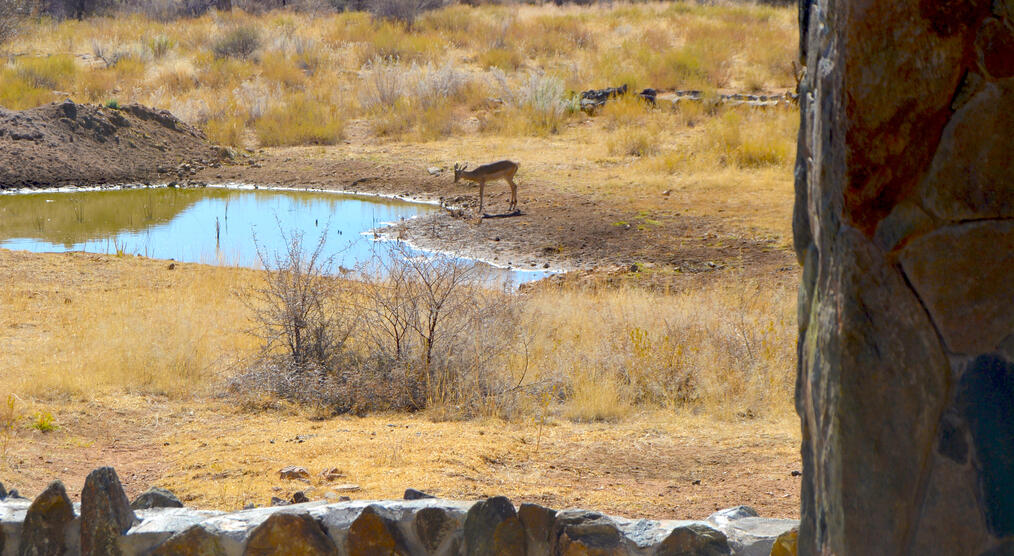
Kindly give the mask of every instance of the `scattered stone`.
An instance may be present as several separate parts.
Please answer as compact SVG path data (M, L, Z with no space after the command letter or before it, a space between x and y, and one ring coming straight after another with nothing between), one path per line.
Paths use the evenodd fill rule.
M2 482L0 482L0 500L4 500L7 496L7 492Z
M435 498L434 496L413 488L409 488L404 491L403 499L407 500L411 500L426 499Z
M427 170L430 175L438 175L443 172L443 169L439 167L431 167L427 168Z
M335 467L331 467L324 470L320 473L320 479L325 482L331 482L337 480L341 478L345 475L341 470Z
M102 467L93 471L87 476L81 495L81 549L83 554L122 554L118 545L118 538L128 531L137 520L115 471L112 467Z
M336 485L332 487L334 491L341 492L356 492L361 490L361 487L358 485L349 483L351 484L344 484Z
M465 553L469 556L501 556L516 555L521 556L525 554L524 531L513 504L506 497L498 496L478 502L471 507L467 513L464 528Z
M346 545L349 556L370 556L378 554L391 555L405 555L409 554L395 520L382 507L371 505L366 507L350 526L346 540Z
M67 552L67 529L75 518L73 506L61 481L54 481L33 501L26 514L22 530L18 555L58 556Z
M430 554L435 553L447 537L454 532L460 524L443 508L430 507L419 510L415 515L413 522L413 529L423 545Z
M308 481L310 476L308 471L304 467L294 466L288 466L281 469L279 473L281 479L298 480L304 480Z
M152 556L223 556L227 554L220 540L205 529L199 525L194 525L174 535L152 552Z
M518 517L522 524L525 532L526 552L527 556L537 556L552 553L554 526L557 511L534 504L523 503L518 510Z
M167 508L171 507L178 508L183 507L182 503L171 491L157 487L152 487L137 497L131 504L131 509Z
M307 513L296 514L280 512L273 514L249 533L244 556L294 555L294 554L310 556L322 555L337 556L338 550L319 523Z
M279 506L285 506L289 504L288 502L283 499L278 497L272 496L270 499L270 505L274 507Z
M715 529L702 524L694 524L675 528L658 547L655 555L660 556L724 556L732 553L726 535Z
M296 491L291 498L291 503L296 504L301 503L305 503L310 501L306 494L302 491Z

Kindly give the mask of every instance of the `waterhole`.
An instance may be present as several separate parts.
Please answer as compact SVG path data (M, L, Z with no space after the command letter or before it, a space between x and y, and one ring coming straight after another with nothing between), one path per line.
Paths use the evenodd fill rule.
M38 252L78 251L258 268L265 266L260 255L270 258L285 251L287 239L300 234L305 250L312 250L323 236L325 256L334 255L335 267L353 268L387 252L372 231L389 223L441 211L439 206L390 198L358 196L325 192L207 187L203 188L151 188L0 195L0 248ZM545 277L548 273L491 268L498 277L520 283ZM427 252L417 251L417 256L431 256Z

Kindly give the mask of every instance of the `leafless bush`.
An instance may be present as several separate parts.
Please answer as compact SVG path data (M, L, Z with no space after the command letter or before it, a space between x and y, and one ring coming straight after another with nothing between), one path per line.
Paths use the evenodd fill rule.
M356 318L344 303L347 297L341 287L341 281L329 275L333 266L333 259L324 256L325 234L321 237L313 251L304 251L301 233L294 232L287 239L285 253L269 255L259 250L259 255L267 270L264 284L254 289L244 298L252 312L255 328L251 331L262 340L265 355L276 354L280 348L286 356L286 365L297 372L311 369L324 371L334 368L343 354L345 344L351 335L355 325Z
M263 285L247 292L246 302L254 314L254 330L264 347L260 358L232 382L232 390L255 396L262 392L332 413L398 409L416 410L435 405L453 415L470 415L501 406L515 388L506 360L519 343L519 306L509 286L493 287L477 265L441 255L420 256L399 244L358 268L359 282L340 287L345 281L325 275L330 266L322 257L322 242L310 253L303 251L298 235L291 240L285 253L272 259Z
M406 91L404 69L394 60L387 60L379 57L369 61L362 69L362 87L360 91L360 102L366 109L379 109L394 106L396 102L404 96Z
M441 255L419 256L400 243L367 267L359 269L363 295L360 305L370 340L376 351L414 369L426 395L426 403L453 407L460 413L473 414L491 397L499 396L509 388L510 378L498 360L516 346L519 326L519 306L509 284L496 287L476 264Z

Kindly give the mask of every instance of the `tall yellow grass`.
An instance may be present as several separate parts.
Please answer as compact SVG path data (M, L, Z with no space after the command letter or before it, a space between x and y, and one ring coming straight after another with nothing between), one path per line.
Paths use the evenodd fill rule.
M562 95L570 99L576 90L626 84L632 87L757 90L793 87L791 64L796 48L795 10L751 5L702 5L680 2L584 6L452 6L425 14L414 26L374 19L363 13L313 14L276 11L253 15L237 11L169 22L150 20L138 15L93 18L83 22L34 21L9 48L19 53L0 68L0 106L19 109L53 101L57 90L83 102L138 102L167 109L232 145L249 130L264 145L321 143L319 131L282 137L271 121L299 120L292 94L334 106L341 113L329 118L331 124L373 115L373 108L351 102L367 84L363 66L382 59L408 72L411 64L453 67L467 73L470 93L442 98L440 110L404 102L387 107L388 123L381 123L381 135L427 141L468 130L461 124L472 114L487 123L480 127L490 133L553 134L577 116L524 105L502 113L490 113L490 106L476 100L501 97L500 84L490 69L501 71L507 88L522 90L534 72L562 81ZM228 48L239 30L251 30L254 50ZM402 96L412 98L413 90L406 84ZM411 125L392 125L411 117Z

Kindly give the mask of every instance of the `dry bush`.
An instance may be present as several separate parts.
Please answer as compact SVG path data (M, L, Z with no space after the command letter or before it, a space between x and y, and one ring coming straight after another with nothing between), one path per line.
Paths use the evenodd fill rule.
M320 244L314 252L307 254L293 241L287 253L270 266L265 285L247 294L246 303L252 308L258 327L253 331L263 344L262 356L244 373L232 381L232 389L257 399L261 392L311 406L323 413L361 412L388 409L413 410L437 406L447 415L465 416L510 409L510 378L501 359L516 345L518 306L511 292L488 285L476 264L442 256L422 257L398 245L358 269L359 284L342 288L343 280L323 274L329 266L320 263Z
M266 267L265 281L261 286L245 292L242 298L252 312L255 327L250 332L261 340L264 357L271 359L281 351L284 367L298 374L311 369L331 369L343 354L345 344L352 333L357 320L343 301L347 298L341 288L342 282L331 277L335 262L333 258L324 256L326 233L322 235L311 252L304 248L302 234L295 232L285 238L287 247L283 253L268 254L258 247L258 257Z
M241 25L230 30L226 34L215 41L212 47L214 55L219 58L231 58L248 59L260 48L261 42L261 38L259 30L255 27L251 25Z
M530 72L516 88L512 87L505 73L497 68L491 68L490 72L492 88L506 108L487 118L483 123L482 129L486 132L527 135L546 135L558 132L568 116L576 110L576 99L565 97L563 81L557 77L540 72Z

